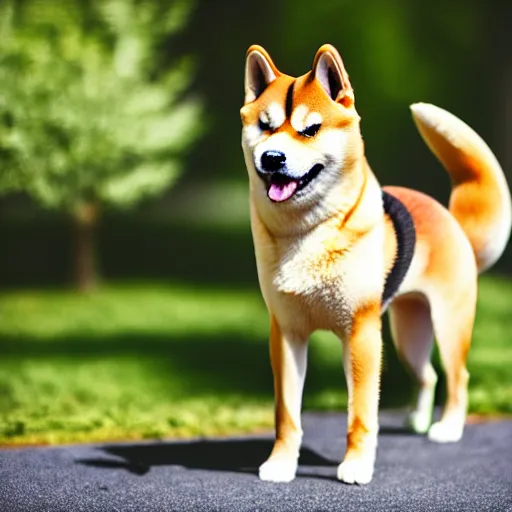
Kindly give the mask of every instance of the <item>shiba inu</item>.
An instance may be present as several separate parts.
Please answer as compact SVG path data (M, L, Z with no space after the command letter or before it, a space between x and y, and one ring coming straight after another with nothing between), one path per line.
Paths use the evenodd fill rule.
M424 140L448 171L454 184L448 209L421 192L399 187L381 187L366 159L353 89L341 58L333 46L324 44L316 54L311 71L297 79L280 72L262 46L251 46L247 52L245 74L245 103L241 110L243 150L250 183L251 224L261 291L270 316L270 355L274 377L276 436L273 452L259 470L260 479L278 482L291 481L295 476L301 438L301 400L306 367L308 337L318 328L333 331L343 342L343 361L349 394L347 446L345 456L337 471L338 478L347 483L367 484L372 479L377 446L379 387L381 360L381 314L389 308L393 339L399 354L418 380L420 394L408 419L411 428L440 443L460 440L466 419L468 375L466 364L475 314L478 273L490 267L501 256L510 234L512 215L510 192L500 166L488 146L470 127L449 112L430 104L418 103L411 106L413 118ZM447 399L440 422L431 424L436 374L429 360L435 334L447 380Z

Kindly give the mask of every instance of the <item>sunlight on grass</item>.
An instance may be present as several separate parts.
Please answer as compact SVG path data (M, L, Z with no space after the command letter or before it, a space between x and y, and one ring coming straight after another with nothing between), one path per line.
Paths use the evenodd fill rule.
M0 335L19 336L29 336L35 340L55 339L67 343L66 337L79 333L95 339L127 332L145 333L164 332L173 335L196 333L241 332L250 337L265 335L266 321L262 322L261 318L265 311L263 303L258 293L234 292L155 284L105 286L97 293L79 294L72 291L40 291L11 293L0 298Z
M69 291L31 291L5 293L0 301L0 442L27 443L233 434L271 428L273 423L272 379L267 347L268 321L264 305L258 291L218 290L152 284L115 284L90 295L79 295ZM512 292L512 282L486 277L481 282L481 292L473 345L469 358L471 411L485 414L512 413L512 345L510 341ZM325 410L344 410L347 396L341 361L340 343L331 333L316 333L311 343L304 407ZM412 390L412 381L399 365L388 340L386 340L382 403L384 407L404 405Z
M480 280L480 294L472 347L469 354L468 365L471 376L469 388L470 392L470 408L472 412L492 414L498 412L512 414L512 286L510 280L486 277Z
M0 363L0 439L11 442L61 442L86 439L104 439L218 434L249 431L270 427L272 423L271 384L266 338L268 329L265 308L258 293L221 291L141 284L106 287L96 293L81 296L70 291L44 291L11 293L0 298L0 349L5 355ZM254 349L247 348L259 341L256 352L259 366L254 367ZM256 370L253 381L244 381L255 372L244 370L243 363Z

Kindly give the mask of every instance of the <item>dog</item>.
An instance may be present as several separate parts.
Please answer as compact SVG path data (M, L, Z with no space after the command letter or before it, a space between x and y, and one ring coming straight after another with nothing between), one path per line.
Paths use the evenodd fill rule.
M343 341L343 362L349 395L347 441L344 459L337 469L338 479L349 484L367 484L373 476L378 434L378 410L382 346L381 315L388 309L392 334L398 354L419 382L419 394L407 421L411 428L437 442L456 442L462 437L467 411L469 375L466 366L475 315L478 273L490 267L501 256L510 235L512 220L511 194L500 166L487 144L465 123L452 114L432 104L418 103L411 105L413 118L424 140L449 173L453 186L448 209L422 192L400 187L381 187L366 159L354 93L341 57L332 45L323 45L316 54L311 71L297 79L280 72L265 49L255 44L247 52L245 70L245 101L241 110L243 151L249 177L251 226L260 288L270 316L270 356L274 379L276 440L269 458L258 470L261 480L286 483L295 477L301 440L301 401L306 368L308 338L316 329L330 330ZM437 374L429 361L435 335L446 376L447 398L440 421L431 424Z

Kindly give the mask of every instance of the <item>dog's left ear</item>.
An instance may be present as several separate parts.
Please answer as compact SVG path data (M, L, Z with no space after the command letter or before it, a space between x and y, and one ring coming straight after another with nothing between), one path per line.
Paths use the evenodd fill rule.
M281 74L276 67L267 51L259 45L253 45L248 49L246 57L245 78L245 104L249 103L257 99L267 87L271 83Z
M312 76L320 83L332 100L341 103L345 106L350 106L354 101L354 94L346 71L342 60L337 50L331 44L325 44L316 52L312 70Z

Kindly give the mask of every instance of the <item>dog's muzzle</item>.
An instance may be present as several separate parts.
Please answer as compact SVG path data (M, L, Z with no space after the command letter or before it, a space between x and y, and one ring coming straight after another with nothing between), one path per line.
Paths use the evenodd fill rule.
M283 153L275 151L266 151L261 158L261 169L257 169L257 173L267 186L267 195L272 202L283 202L288 200L314 180L324 168L323 164L316 164L305 174L302 177L298 178L289 174L286 168L286 158Z

